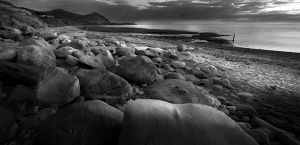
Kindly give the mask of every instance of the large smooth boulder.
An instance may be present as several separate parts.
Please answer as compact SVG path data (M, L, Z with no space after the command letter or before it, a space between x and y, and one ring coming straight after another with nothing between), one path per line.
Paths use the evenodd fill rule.
M15 59L17 55L17 50L13 48L7 48L0 46L0 61L11 61Z
M123 113L116 109L101 101L88 101L74 104L60 110L55 114L40 123L37 128L38 134L38 141L43 145L117 145L118 138L120 133L123 119Z
M24 64L42 68L54 66L56 65L56 58L54 53L50 45L43 39L37 39L31 38L26 40L25 40L19 44L17 52L17 62L21 64Z
M0 143L7 141L12 138L15 133L16 133L18 129L18 125L16 123L16 117L14 112L7 108L2 106L0 106Z
M156 99L165 101L171 103L181 104L186 103L198 103L211 106L219 106L220 102L216 99L210 96L203 88L196 86L191 82L183 81L185 80L173 79L169 79L167 80L160 81L152 84L146 88L146 94L152 99Z
M255 140L240 128L238 124L223 113L209 106L198 104L171 104L163 101L155 100L141 100L143 99L131 102L125 106L124 121L122 130L119 141L119 145L193 145L258 145Z
M75 76L68 74L68 72L62 68L54 67L49 67L40 75L39 80L37 86L36 94L36 98L39 104L46 105L51 105L56 104L60 106L68 103L75 99L75 98L80 96L80 90L79 81Z
M158 74L158 70L155 65L148 57L144 56L137 56L129 59L124 59L123 61L119 62L120 64L116 69L115 73L120 76L131 82L138 84L146 84L151 83L161 78L162 77Z
M105 95L114 96L115 99L121 99L125 100L133 94L133 90L131 86L126 80L115 74L110 72L103 69L86 70L82 69L76 73L77 78L79 79L82 92L85 96L90 98L97 99L102 95Z

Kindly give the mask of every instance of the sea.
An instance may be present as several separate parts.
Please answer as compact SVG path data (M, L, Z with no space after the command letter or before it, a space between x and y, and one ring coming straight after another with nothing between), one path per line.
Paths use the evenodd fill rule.
M112 26L115 27L131 27L138 28L157 29L180 30L198 32L214 32L219 34L230 35L224 37L225 39L232 40L234 33L235 35L235 41L234 45L237 46L256 49L271 50L289 52L293 52L300 53L300 23L286 22L246 22L224 21L178 21L174 22L138 22L137 25L132 25Z

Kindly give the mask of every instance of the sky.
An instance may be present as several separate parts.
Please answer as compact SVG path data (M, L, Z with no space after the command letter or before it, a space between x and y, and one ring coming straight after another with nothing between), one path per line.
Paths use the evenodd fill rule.
M6 0L15 5L41 11L47 11L55 9L62 9L79 14L86 14L94 12L98 12L106 17L110 20L116 22L133 22L158 21L188 21L207 20L240 21L276 21L280 22L285 21L296 21L300 22L300 0Z

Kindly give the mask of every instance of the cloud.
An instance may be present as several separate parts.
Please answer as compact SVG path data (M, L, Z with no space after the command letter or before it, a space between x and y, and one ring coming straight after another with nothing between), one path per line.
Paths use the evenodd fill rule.
M55 9L62 9L81 14L87 14L95 11L100 13L114 21L130 21L137 22L135 21L158 20L221 20L251 20L290 21L300 21L300 2L297 0L83 0L10 0L13 4L38 10L45 11Z

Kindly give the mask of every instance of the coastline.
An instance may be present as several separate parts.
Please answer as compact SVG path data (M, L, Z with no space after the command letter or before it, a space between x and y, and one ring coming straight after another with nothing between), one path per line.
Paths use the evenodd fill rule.
M131 43L145 46L161 48L165 50L172 49L176 49L176 45L183 44L196 49L188 51L190 53L183 53L179 52L178 55L190 68L200 63L212 64L222 71L221 76L228 79L232 84L235 89L233 90L220 90L217 88L205 88L212 94L216 96L222 96L234 104L248 104L254 107L258 112L259 116L268 122L284 130L291 131L298 139L300 135L299 129L295 126L300 126L300 86L296 85L300 83L300 53L288 52L284 52L246 48L231 46L213 43L191 43L185 40L180 40L167 39L148 37L148 35L139 35L135 33L110 33L98 31L87 31L87 36L91 38L96 38L100 35L104 37L113 37L130 44ZM250 93L254 94L254 102L249 102L234 96L233 94L240 91L250 92Z
M134 48L136 52L140 49L151 48L168 52L173 53L177 60L185 63L185 67L181 68L174 67L172 71L164 69L163 65L170 65L174 60L162 54L157 56L162 60L155 65L164 78L168 73L177 73L181 75L186 79L187 75L197 76L193 72L193 68L201 67L207 65L215 67L217 71L217 75L213 76L208 76L204 79L197 79L200 81L196 83L192 82L195 86L203 88L209 94L220 100L226 100L226 103L222 102L221 106L235 106L233 107L248 106L253 107L255 116L262 119L272 125L287 132L286 134L300 141L300 85L300 53L287 52L283 52L236 47L231 44L226 44L218 43L224 41L204 42L205 41L195 42L195 38L200 38L200 40L209 40L220 35L215 33L204 33L164 30L129 29L125 28L112 29L104 27L100 29L88 29L84 26L68 26L64 27L52 27L44 29L38 29L37 32L45 32L50 34L57 33L57 37L61 35L77 40L82 40L82 43L88 43L93 46L86 47L87 52L94 48L102 49L106 48L108 52L112 46L115 49L124 47L109 43L110 41L122 43L127 47ZM65 68L72 74L82 68L90 68L81 62L77 62L77 65L73 66L66 64L66 60L58 57L55 66ZM134 100L139 98L146 99L150 98L143 92L140 96L139 91L146 91L147 86L139 85L131 83L135 93L131 96ZM244 114L238 117L234 114L224 113L238 123L246 123L251 126L251 116ZM0 46L7 48L16 48L19 42L11 40L10 41L3 40L0 41ZM61 45L57 38L48 41L55 51ZM13 90L13 86L3 86L3 90L7 94ZM215 83L218 79L227 80L227 86ZM120 62L124 61L113 53L112 59ZM187 49L184 51L177 50L179 45L185 45ZM116 108L120 110L124 109L124 104L117 104ZM245 92L251 95L241 96L237 94ZM39 115L37 112L25 119ZM165 33L173 35L171 37L164 37ZM148 32L154 33L156 35L147 35ZM179 35L183 33L191 33L188 35ZM17 139L22 138L18 135ZM44 109L53 109L50 107ZM54 108L54 111L60 109ZM282 143L285 141L279 139ZM28 112L32 113L33 109ZM200 37L192 37L195 35ZM130 56L122 56L126 58ZM83 98L78 98L78 101ZM3 104L7 103L4 100ZM245 113L249 110L246 109Z

